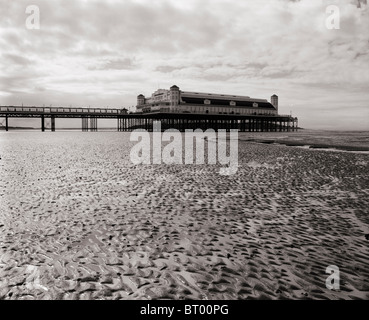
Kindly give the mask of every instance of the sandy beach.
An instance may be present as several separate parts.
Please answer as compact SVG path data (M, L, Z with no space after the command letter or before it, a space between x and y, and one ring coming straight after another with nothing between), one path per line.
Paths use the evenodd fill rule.
M129 133L104 132L92 133L70 132L0 132L0 299L299 299L369 299L369 154L362 152L338 152L289 146L275 143L259 143L257 139L276 140L277 134L244 133L239 135L239 166L237 174L230 176L219 176L220 165L133 165L129 158L130 147ZM340 271L340 290L329 290L326 286L326 267L336 265ZM304 144L321 143L323 138L300 133L280 133L285 141L298 140ZM356 145L351 142L328 134L329 145ZM357 137L357 147L369 147L368 136Z

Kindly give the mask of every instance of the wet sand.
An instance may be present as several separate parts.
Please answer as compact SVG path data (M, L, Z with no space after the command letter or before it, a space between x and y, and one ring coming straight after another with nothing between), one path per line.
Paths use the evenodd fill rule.
M369 155L357 153L339 153L247 141L252 135L240 134L238 174L231 176L220 176L218 165L132 165L129 160L130 143L128 133L11 133L0 133L0 299L369 299L369 241L366 237L369 233ZM340 271L340 290L326 289L326 267L336 265Z
M255 142L267 144L280 144L289 146L302 147L313 149L319 149L333 151L344 151L369 153L369 132L361 131L343 131L311 130L300 130L297 132L277 132L261 133L257 132L245 133L240 133L243 141Z

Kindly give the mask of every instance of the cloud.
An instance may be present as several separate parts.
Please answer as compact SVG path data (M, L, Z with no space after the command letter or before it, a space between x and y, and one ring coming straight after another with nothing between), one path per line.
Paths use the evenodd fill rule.
M130 70L134 68L135 66L134 62L130 58L127 58L123 59L117 59L109 60L98 63L95 65L88 67L89 70Z
M267 98L274 93L280 94L281 113L289 113L292 104L296 115L301 114L307 126L316 126L316 115L305 110L313 110L317 114L320 106L332 110L326 120L336 124L343 110L336 117L334 110L348 104L358 106L348 112L363 128L362 112L368 107L369 61L369 11L365 1L343 0L300 1L278 0L274 1L194 0L181 1L167 0L150 1L146 0L104 1L56 1L36 0L31 3L40 7L40 30L30 30L25 27L27 1L1 1L0 42L2 50L0 84L0 104L15 104L20 102L36 104L63 103L101 105L134 105L137 93L142 92L149 96L156 88L158 83L165 88L177 83L184 90L222 92ZM336 4L340 10L340 30L327 30L325 23L328 15L325 8L330 4Z
M184 68L182 67L171 66L163 65L165 66L160 66L156 67L156 69L155 70L159 72L166 73L170 73L176 70L180 70Z
M20 55L14 54L4 54L3 56L2 54L3 63L6 64L13 64L18 65L22 67L28 66L28 65L32 64L32 60L29 59Z

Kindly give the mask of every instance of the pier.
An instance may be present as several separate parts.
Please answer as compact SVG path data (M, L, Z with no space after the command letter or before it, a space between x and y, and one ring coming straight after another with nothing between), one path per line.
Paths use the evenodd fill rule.
M5 130L9 131L9 118L40 118L41 124L41 131L46 131L45 120L50 118L50 131L56 131L55 118L62 118L66 119L77 118L81 118L81 131L98 131L98 119L117 119L117 131L132 131L136 129L144 129L152 132L153 125L153 121L161 121L161 127L163 131L171 128L179 130L183 132L187 129L200 129L204 130L209 129L219 130L224 129L228 131L232 129L237 129L241 132L272 132L297 131L298 127L298 119L289 115L260 115L256 114L252 115L228 114L204 113L155 112L145 113L127 113L126 109L92 108L47 108L15 106L0 106L0 118L5 118L5 121L0 121Z

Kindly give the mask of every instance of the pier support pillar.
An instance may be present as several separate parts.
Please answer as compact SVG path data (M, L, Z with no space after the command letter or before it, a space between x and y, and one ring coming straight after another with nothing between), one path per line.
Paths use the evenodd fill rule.
M88 125L88 117L82 117L82 131L88 131L89 126Z
M51 116L51 131L54 132L55 132L55 116Z
M90 117L90 131L95 131L93 132L97 131L97 118L95 117Z
M117 118L117 129L119 132L126 131L125 126L125 119L123 118Z
M41 131L44 132L45 130L45 119L43 114L41 117Z
M9 130L8 121L8 117L6 114L5 119L5 130L8 131Z

